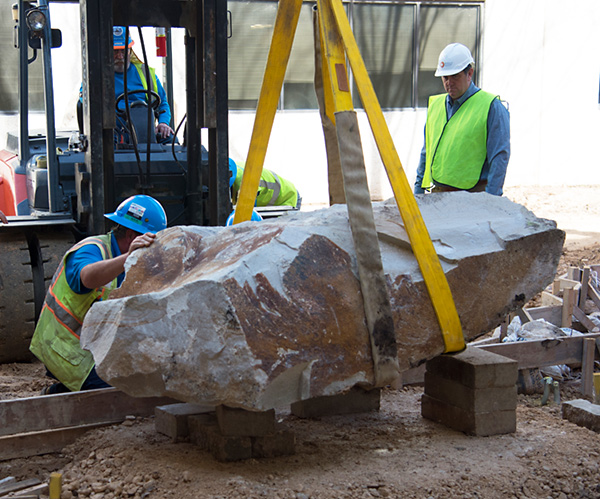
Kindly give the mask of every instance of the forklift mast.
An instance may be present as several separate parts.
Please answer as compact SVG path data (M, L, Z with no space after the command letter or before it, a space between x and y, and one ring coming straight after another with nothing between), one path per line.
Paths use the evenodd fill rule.
M187 148L187 173L185 199L186 216L184 223L202 225L224 225L231 208L229 190L228 147L227 37L227 3L220 0L80 0L83 85L83 120L86 133L85 166L76 171L76 184L80 186L80 198L89 199L88 233L105 233L105 213L113 210L119 200L115 195L114 174L114 148L115 106L112 26L117 25L126 26L185 27L186 101L187 115L185 141ZM203 145L208 151L208 179L204 178L201 166ZM208 144L201 144L201 131L204 127L208 132ZM143 193L150 185L138 185L139 191Z

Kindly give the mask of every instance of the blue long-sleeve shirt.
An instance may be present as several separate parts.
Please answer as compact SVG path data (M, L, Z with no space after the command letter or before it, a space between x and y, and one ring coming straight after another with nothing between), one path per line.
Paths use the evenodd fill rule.
M510 154L510 126L509 113L499 99L494 99L489 111L487 123L487 154L479 180L487 180L486 191L491 194L500 196L503 192L503 186ZM447 95L446 100L446 108L448 121L467 99L479 90L472 82L464 95L454 101ZM414 186L414 193L419 194L425 192L421 186L425 170L426 160L426 146L424 142L417 171L416 180Z
M156 90L161 99L161 103L158 109L159 115L158 122L170 125L171 121L171 111L168 102L165 90L157 76L155 76ZM127 77L128 91L132 92L135 90L145 90L139 75L138 70L132 61L127 71ZM115 72L115 96L117 97L124 93L124 73ZM142 92L135 94L129 94L128 98L130 102L138 100L146 102L146 95ZM124 103L122 103L120 108L125 109Z

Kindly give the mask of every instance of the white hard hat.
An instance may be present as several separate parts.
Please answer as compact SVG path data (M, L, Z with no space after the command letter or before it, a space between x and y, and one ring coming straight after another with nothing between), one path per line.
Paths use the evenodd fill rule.
M457 74L466 68L469 64L474 64L474 60L469 49L465 45L458 43L452 43L444 48L440 54L438 62L438 66L434 76L438 77L454 75Z

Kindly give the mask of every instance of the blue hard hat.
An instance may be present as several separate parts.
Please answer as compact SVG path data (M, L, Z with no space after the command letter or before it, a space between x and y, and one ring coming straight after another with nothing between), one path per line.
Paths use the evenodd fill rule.
M125 43L125 38L126 28L122 26L113 26L113 49L121 49L130 48L134 43L134 42L129 35L128 39L128 43L126 48Z
M236 179L237 175L237 166L235 162L230 158L229 159L230 180L229 183L230 188L232 187Z
M255 210L253 208L251 219L251 221L262 221L263 219L261 215ZM235 209L228 217L226 222L226 226L230 226L233 225L233 222L235 214Z
M136 195L128 198L119 205L114 213L107 214L103 215L110 220L118 224L142 234L148 232L155 233L166 228L167 224L167 219L165 211L161 204L152 197L145 195Z

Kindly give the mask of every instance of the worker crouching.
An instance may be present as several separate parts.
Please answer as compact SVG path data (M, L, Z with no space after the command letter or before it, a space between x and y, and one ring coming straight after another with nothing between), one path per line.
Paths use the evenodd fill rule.
M86 238L67 251L52 280L29 348L37 358L45 364L49 376L59 381L41 392L49 394L109 387L96 373L94 360L91 353L82 349L80 345L80 330L86 314L96 301L107 299L111 291L120 286L125 277L124 265L128 256L137 249L149 246L154 242L157 232L165 228L167 224L166 214L161 204L150 196L138 195L129 198L121 203L115 212L104 216L117 224L116 228L108 234Z

